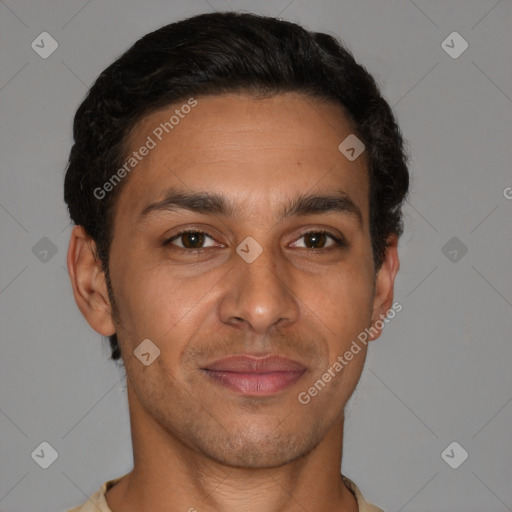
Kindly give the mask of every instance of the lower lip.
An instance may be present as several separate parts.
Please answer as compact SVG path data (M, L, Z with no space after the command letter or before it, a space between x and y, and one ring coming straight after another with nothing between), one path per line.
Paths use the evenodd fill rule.
M240 373L219 371L215 371L204 369L206 374L220 384L230 389L246 395L257 396L262 396L274 394L288 388L299 380L306 370L294 371L287 371L267 373Z

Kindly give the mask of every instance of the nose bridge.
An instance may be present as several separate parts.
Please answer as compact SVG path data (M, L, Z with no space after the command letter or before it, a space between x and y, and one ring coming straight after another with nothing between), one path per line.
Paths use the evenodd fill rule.
M291 289L291 283L287 282L289 273L285 272L279 256L275 254L270 245L261 246L261 253L252 261L244 259L243 249L248 249L248 254L252 249L250 240L247 246L242 242L240 249L242 256L236 253L235 265L229 288L222 307L222 318L224 322L243 321L251 326L254 331L263 334L279 321L296 321L299 313L299 308Z
M268 280L272 281L276 280L282 283L277 275L279 266L280 266L277 260L278 256L274 252L269 242L265 247L261 246L261 252L253 261L245 260L243 256L240 258L244 261L239 262L241 274L245 277L252 287L259 285L266 281L266 286L271 286L277 284L268 282ZM250 244L246 242L241 244L240 251L247 249Z

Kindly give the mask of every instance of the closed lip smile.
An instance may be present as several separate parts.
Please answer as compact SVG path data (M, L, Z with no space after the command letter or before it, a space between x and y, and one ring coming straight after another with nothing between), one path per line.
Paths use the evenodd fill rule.
M249 396L263 396L275 394L287 388L299 380L307 370L305 366L293 360L277 355L256 356L247 354L234 355L219 359L205 365L201 370L218 384L241 394Z

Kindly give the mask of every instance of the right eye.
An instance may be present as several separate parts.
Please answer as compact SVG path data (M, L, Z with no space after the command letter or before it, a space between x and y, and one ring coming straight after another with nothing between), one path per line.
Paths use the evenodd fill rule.
M212 236L205 232L200 230L194 229L196 230L185 230L178 233L171 238L165 241L163 245L167 247L170 246L175 246L181 249L193 251L194 250L201 250L209 247L202 247L205 241L205 238L209 238L212 240L214 240ZM181 245L174 242L177 240L181 241Z

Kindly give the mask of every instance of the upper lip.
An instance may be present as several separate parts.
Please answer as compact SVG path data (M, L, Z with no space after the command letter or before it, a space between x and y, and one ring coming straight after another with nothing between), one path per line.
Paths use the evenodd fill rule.
M285 372L296 372L306 370L306 367L296 361L277 355L268 355L263 357L243 354L245 355L234 355L219 359L207 364L202 368L206 370L245 373L262 373Z

